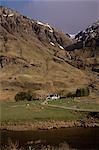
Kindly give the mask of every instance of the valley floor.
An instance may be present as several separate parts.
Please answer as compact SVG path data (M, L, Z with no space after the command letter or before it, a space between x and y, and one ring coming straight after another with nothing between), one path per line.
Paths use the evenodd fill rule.
M60 128L80 126L90 127L99 126L99 104L98 104L94 102L82 101L78 99L72 99L68 98L70 99L64 99L49 101L45 104L45 101L43 100L37 101L33 101L27 102L29 101L17 102L0 102L1 110L1 115L0 119L1 125L1 129L18 130L26 130L45 129Z

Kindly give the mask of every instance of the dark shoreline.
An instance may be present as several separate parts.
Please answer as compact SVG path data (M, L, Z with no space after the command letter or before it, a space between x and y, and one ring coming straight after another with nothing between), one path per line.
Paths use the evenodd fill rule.
M91 122L85 121L87 122L81 121L57 121L52 120L48 121L42 121L26 122L13 122L15 123L7 122L1 122L0 125L0 130L4 130L5 128L5 130L20 131L36 130L46 130L55 129L66 128L81 127L86 127L84 128L91 127L89 128L95 127L99 127L99 122L94 122L96 121Z

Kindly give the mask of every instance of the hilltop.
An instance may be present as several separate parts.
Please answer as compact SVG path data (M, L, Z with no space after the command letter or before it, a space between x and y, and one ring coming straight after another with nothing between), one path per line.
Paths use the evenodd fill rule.
M77 47L71 51L70 47L73 45L78 44L79 41L74 40L62 32L53 27L47 23L44 23L40 21L34 20L25 16L24 16L17 12L5 7L0 6L0 80L1 84L0 89L0 100L14 100L15 94L21 91L28 91L32 92L33 96L40 99L45 98L47 94L52 93L57 93L61 95L65 95L70 92L75 91L78 87L89 86L94 93L96 97L99 90L98 82L98 73L93 71L96 69L90 69L90 59L97 67L98 63L98 54L99 48L96 44L96 50L97 55L92 56L90 53L94 50L94 47L85 45L84 50L82 46L78 51ZM86 60L89 64L87 66ZM80 66L83 64L84 67Z

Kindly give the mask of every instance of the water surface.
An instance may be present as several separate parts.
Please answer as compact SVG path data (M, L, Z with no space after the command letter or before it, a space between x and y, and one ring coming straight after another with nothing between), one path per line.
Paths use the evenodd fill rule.
M99 128L64 128L66 129L61 129L47 130L29 131L13 131L1 130L1 145L3 146L8 145L9 141L9 139L14 143L17 141L19 147L22 147L27 150L31 149L36 150L43 150L42 147L46 147L49 146L49 147L54 149L57 150L60 148L60 150L64 150L69 148L74 149L85 149L98 150L99 148Z

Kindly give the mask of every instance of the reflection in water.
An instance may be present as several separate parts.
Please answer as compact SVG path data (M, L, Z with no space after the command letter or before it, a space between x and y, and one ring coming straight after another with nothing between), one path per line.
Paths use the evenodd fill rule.
M70 144L65 143L67 142L61 143L57 146L47 145L46 144L44 145L41 144L42 142L41 143L33 145L27 145L26 149L40 150L70 150L71 149L69 145Z
M12 131L2 130L1 133L1 137L2 150L13 150L11 149L18 150L59 150L84 149L98 150L99 148L99 141L98 143L99 135L99 128L67 128L65 129L50 130L28 131Z
M32 149L37 150L71 150L71 149L67 143L65 142L60 144L58 145L60 146L55 146L47 145L43 146L45 145L36 145L35 147L31 145L32 146L28 146L27 150L28 149L34 150Z
M58 146L54 146L44 144L46 145L42 145L42 142L38 143L34 145L35 144L26 144L26 146L24 147L20 146L22 147L19 146L18 142L13 143L10 139L8 143L8 144L4 146L2 146L2 150L72 150L72 148L70 148L70 147L66 142L58 144L60 145Z

